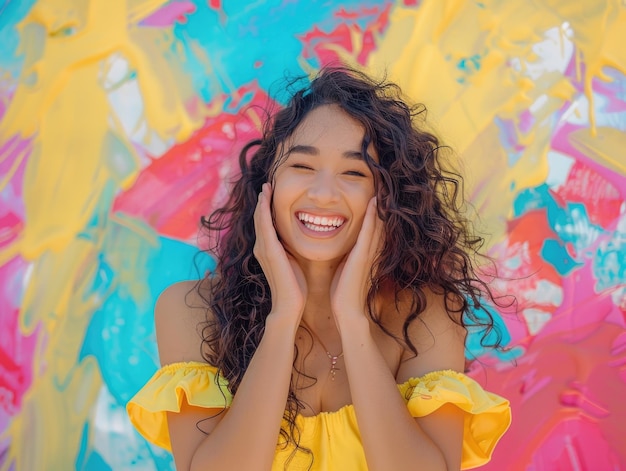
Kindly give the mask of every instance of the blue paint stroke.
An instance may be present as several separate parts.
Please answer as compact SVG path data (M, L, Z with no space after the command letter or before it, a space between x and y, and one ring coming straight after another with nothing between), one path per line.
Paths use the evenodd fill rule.
M279 0L260 2L250 2L246 0L235 0L224 3L222 16L208 5L206 1L196 0L196 11L183 23L177 23L172 30L185 52L185 71L191 78L196 93L206 102L212 101L216 80L222 92L228 94L242 86L256 81L261 89L272 92L274 84L285 76L302 75L306 73L301 64L303 44L299 38L316 27L328 33L345 21L334 14L341 8L354 11L375 6L382 8L389 2L353 0L334 2L315 0L304 2L286 2ZM207 62L199 58L192 45L201 49L209 60L212 70L207 70ZM365 17L356 20L363 28L369 18ZM310 65L315 68L320 66L314 60ZM285 97L277 96L278 101L283 101ZM241 106L248 104L242 101Z
M16 27L19 22L26 16L36 1L36 0L9 1L0 2L0 70L7 72L14 78L18 77L23 65L23 57L17 55L19 48L20 35Z
M608 241L599 247L593 260L593 274L597 281L596 288L596 292L620 286L626 287L626 227L622 227L614 232Z
M577 262L569 254L565 245L560 240L550 239L546 239L543 244L540 253L544 260L554 267L557 272L562 276L568 276L574 269L584 265L585 264Z
M193 265L194 257L199 253L197 248L181 242L161 237L159 247L147 247L144 253L132 254L134 258L117 272L108 264L106 252L100 259L98 290L112 290L103 302L101 308L94 313L86 333L79 361L87 355L93 355L98 361L103 379L112 395L118 404L123 405L144 385L157 368L158 358L154 333L153 310L158 296L167 286L182 280L197 279L198 275ZM126 284L117 284L116 279L130 279L145 285L144 298L138 299L133 297ZM200 274L212 264L207 258L199 258ZM125 236L119 238L119 242L115 246L115 250L124 253ZM129 246L134 249L134 243Z
M542 257L564 276L576 268L583 265L585 259L590 259L594 257L593 248L598 238L606 232L599 226L592 224L587 213L587 209L582 203L574 202L565 202L564 206L558 204L547 184L543 184L537 187L526 189L518 195L513 204L514 213L515 217L520 217L530 211L541 209L545 210L547 222L558 238L548 239L544 242L541 252ZM567 247L572 249L570 254Z

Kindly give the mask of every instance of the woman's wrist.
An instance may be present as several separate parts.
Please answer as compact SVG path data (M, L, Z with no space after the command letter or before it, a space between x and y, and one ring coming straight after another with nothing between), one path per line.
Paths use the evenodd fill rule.
M272 310L268 315L265 322L265 329L266 335L269 331L273 332L277 332L284 337L287 333L294 338L300 323L301 314L295 316L293 312L284 312L280 310L273 311Z
M367 317L364 313L345 313L337 323L342 342L344 345L348 342L355 339L371 338L370 323Z

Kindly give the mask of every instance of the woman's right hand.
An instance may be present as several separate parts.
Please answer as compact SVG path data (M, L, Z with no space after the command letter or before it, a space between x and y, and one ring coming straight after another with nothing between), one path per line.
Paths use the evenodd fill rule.
M305 305L307 293L306 281L303 272L295 259L287 253L279 240L272 220L271 203L272 188L269 183L264 183L257 204L254 215L254 221L256 237L253 253L259 262L268 282L271 291L272 301L272 310L270 315L279 316L294 316L293 320L299 323Z

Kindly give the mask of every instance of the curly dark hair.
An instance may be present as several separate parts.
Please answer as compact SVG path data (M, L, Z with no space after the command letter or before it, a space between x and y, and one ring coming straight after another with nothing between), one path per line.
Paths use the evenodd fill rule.
M201 222L216 242L209 250L217 262L215 273L200 291L211 312L210 320L203 329L204 356L228 381L230 392L235 394L264 333L265 320L271 309L270 289L260 265L254 256L255 232L253 217L261 186L272 179L275 169L285 156L281 154L282 145L293 133L310 111L322 105L336 104L364 127L362 155L375 177L379 216L384 224L384 244L371 275L372 282L367 301L370 318L383 330L418 355L408 333L409 325L419 317L427 305L426 288L442 295L451 318L466 329L468 325L481 326L485 343L489 334L497 346L502 341L491 313L483 304L484 299L498 304L487 283L478 276L476 259L484 240L475 235L465 214L461 176L449 168L446 151L434 134L426 130L424 105L408 105L398 86L385 80L377 81L359 71L342 66L323 68L312 81L295 92L285 107L268 117L262 137L247 144L239 155L240 173L225 204ZM378 291L382 285L395 287L396 303L401 293L413 301L403 325L403 338L398 338L384 327L373 306ZM302 407L296 397L292 380L285 416L290 426L289 430L281 430L282 437L298 446L295 418ZM366 152L371 142L380 162L375 162Z

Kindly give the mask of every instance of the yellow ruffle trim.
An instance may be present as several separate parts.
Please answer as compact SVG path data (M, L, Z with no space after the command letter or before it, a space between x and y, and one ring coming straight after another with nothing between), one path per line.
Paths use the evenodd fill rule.
M398 387L406 400L409 411L413 417L422 417L430 414L445 404L453 404L465 412L464 435L462 461L462 469L468 469L478 467L488 462L497 443L509 427L511 422L511 414L509 401L497 395L484 390L478 382L464 374L451 370L445 370L432 372L418 378L413 378Z
M450 370L432 372L418 378L413 378L398 387L406 401L408 410L413 417L422 417L430 414L445 404L454 404L466 413L465 417L462 468L468 469L483 465L490 459L494 447L510 425L511 417L509 402L500 396L486 391L473 379L461 373ZM180 412L183 394L189 404L198 407L222 409L230 406L232 397L227 388L227 382L221 377L218 383L217 368L198 362L169 364L157 371L149 381L127 404L127 412L132 424L149 441L171 451L166 412Z
M145 439L171 452L171 447L167 422L167 412L180 412L184 395L189 405L207 408L215 408L222 409L231 405L232 397L227 387L227 382L220 375L218 384L217 368L204 363L196 362L181 362L167 365L158 370L140 391L127 403L126 408L131 422Z

